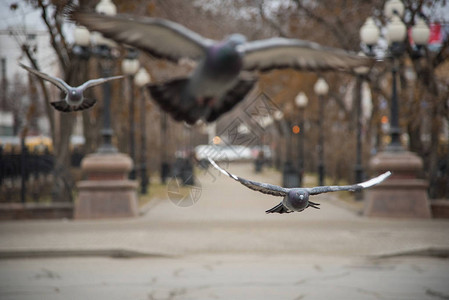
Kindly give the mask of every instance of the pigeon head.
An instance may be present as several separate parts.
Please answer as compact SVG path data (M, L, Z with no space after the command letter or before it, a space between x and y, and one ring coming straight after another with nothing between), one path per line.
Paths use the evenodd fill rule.
M240 72L242 65L242 53L238 51L237 46L245 43L246 39L243 35L239 34L232 34L222 41L216 44L212 47L210 49L208 57L206 59L206 65L213 70L215 74L219 74L221 76L236 76Z
M301 189L293 189L288 192L289 203L295 211L300 211L306 208L308 205L309 194L305 190Z
M82 100L83 96L82 91L74 89L73 89L68 92L69 99L72 101L77 101Z
M239 45L243 44L247 42L247 40L245 36L241 34L233 34L229 36L228 36L226 40L228 44L234 47L236 47Z

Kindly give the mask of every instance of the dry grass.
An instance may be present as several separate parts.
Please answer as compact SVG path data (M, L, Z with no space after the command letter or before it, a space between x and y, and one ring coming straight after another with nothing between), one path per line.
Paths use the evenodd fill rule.
M152 200L155 199L162 199L167 198L167 185L164 185L160 183L153 183L148 185L148 189L146 194L139 194L138 198L139 202L139 206L142 206L148 203ZM138 188L140 189L140 184Z

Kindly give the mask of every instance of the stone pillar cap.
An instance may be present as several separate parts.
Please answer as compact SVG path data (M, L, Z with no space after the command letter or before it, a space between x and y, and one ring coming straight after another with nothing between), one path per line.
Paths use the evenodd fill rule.
M105 154L97 153L87 155L81 162L81 167L82 171L86 173L99 172L109 172L126 173L130 171L133 167L133 163L131 159L128 155L121 153L109 153Z

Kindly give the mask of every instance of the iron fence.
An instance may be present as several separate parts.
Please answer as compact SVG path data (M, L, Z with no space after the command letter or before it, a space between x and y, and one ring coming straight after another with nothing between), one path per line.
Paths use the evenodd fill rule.
M0 202L39 202L46 198L50 199L52 186L55 182L53 172L55 163L54 156L48 150L40 151L35 150L31 152L25 147L17 151L6 152L0 146Z

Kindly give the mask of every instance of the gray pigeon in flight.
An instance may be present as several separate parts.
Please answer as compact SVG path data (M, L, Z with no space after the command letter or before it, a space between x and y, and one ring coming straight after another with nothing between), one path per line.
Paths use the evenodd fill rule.
M324 193L340 191L358 191L380 183L390 176L392 172L388 171L376 177L364 182L352 185L340 186L321 186L310 188L285 188L275 185L248 180L237 176L230 173L218 166L212 159L208 158L211 164L222 173L231 178L239 182L250 189L266 194L283 197L285 198L276 206L266 211L266 213L283 213L300 212L309 207L319 209L318 204L309 200L309 196Z
M86 89L103 83L112 80L122 78L125 76L116 76L105 78L93 79L88 81L77 87L72 87L62 80L62 79L51 76L19 63L20 66L25 69L29 72L39 77L52 83L61 90L66 93L66 97L60 101L51 102L50 104L57 110L63 112L70 112L84 110L89 108L96 104L96 99L88 99L84 98L83 94Z
M267 71L274 69L289 68L314 71L339 70L349 71L359 66L368 66L374 63L372 59L348 53L343 50L323 47L315 43L296 39L274 38L249 42L242 34L233 34L221 41L208 39L176 23L161 19L123 15L110 16L85 12L74 12L72 18L91 30L100 32L106 37L141 50L157 58L163 58L176 62L184 58L192 59L198 61L198 65L188 77L176 78L161 84L149 84L148 87L153 99L176 120L194 124L197 120L202 119L207 122L212 122L228 111L245 98L257 80L254 75L244 74L254 70Z

